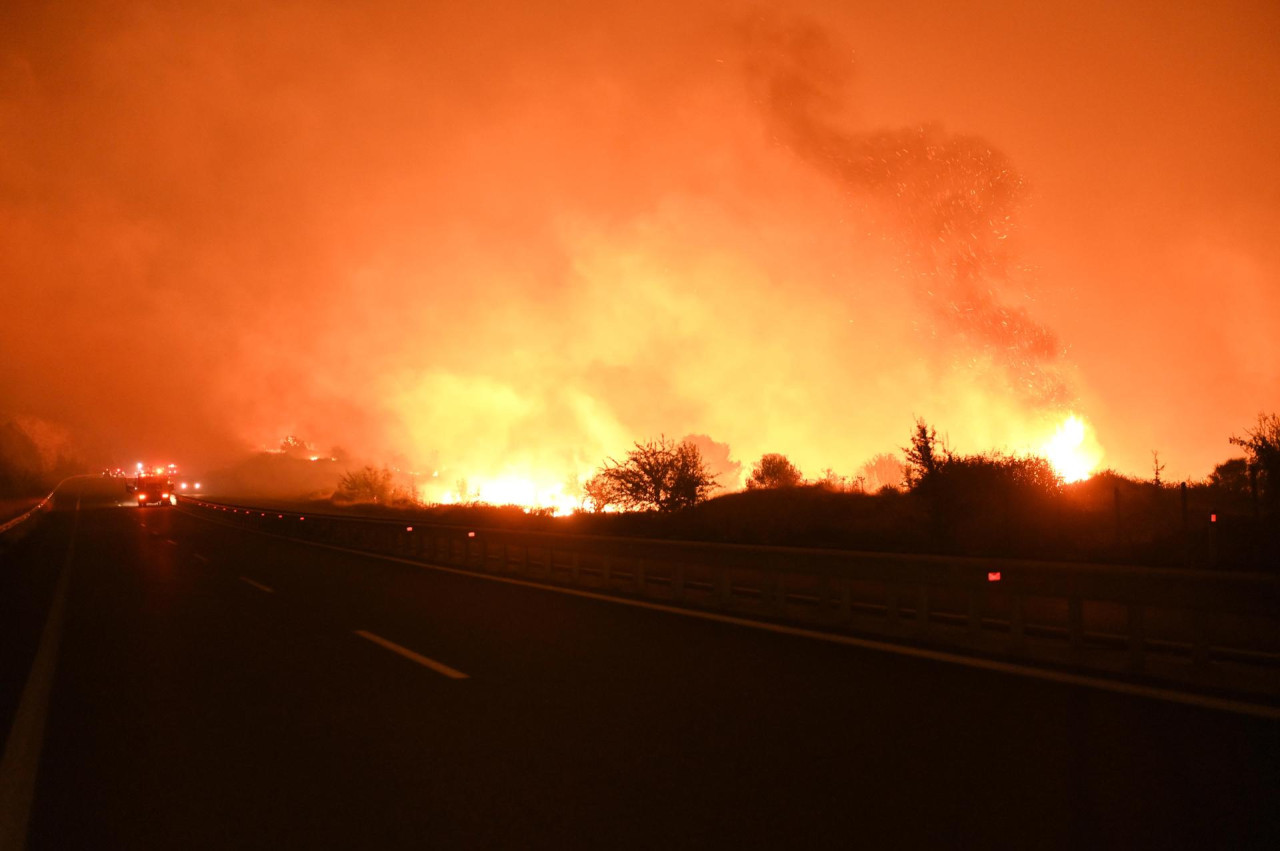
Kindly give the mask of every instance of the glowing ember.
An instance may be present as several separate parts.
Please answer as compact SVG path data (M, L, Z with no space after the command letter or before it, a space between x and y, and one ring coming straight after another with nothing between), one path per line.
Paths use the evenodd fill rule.
M1067 483L1081 481L1093 474L1102 456L1102 451L1087 424L1073 413L1059 427L1053 436L1042 446L1040 450Z

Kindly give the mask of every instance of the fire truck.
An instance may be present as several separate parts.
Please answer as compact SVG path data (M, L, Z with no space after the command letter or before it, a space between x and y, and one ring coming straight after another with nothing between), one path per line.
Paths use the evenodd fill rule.
M140 474L126 486L127 490L133 493L140 507L151 504L157 504L165 506L176 504L175 488L171 476L162 473L152 474Z

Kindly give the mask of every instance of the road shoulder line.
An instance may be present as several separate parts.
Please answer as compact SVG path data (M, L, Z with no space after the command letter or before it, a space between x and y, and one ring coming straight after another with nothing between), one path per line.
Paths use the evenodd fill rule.
M52 603L39 639L38 648L25 684L0 763L0 849L19 849L25 847L31 809L34 799L36 782L66 609L70 574L74 558L81 503L77 500L68 549L58 579Z

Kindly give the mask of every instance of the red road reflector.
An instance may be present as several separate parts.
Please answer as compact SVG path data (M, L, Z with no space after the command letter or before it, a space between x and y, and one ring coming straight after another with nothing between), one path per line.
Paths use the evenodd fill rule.
M1210 522L1212 523L1216 523L1217 521L1217 517L1216 513L1210 515Z
M413 525L412 527L411 525L406 527L406 531L408 532L412 532L413 530Z
M1001 572L997 571L989 571L987 574L987 580L990 582L996 582L1001 581Z
M280 514L278 515L278 519L282 519L284 515Z
M300 521L304 521L305 519L305 517L304 516L300 516L299 519Z

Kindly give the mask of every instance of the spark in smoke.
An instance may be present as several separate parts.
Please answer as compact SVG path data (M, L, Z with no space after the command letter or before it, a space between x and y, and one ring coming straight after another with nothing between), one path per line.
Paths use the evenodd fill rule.
M1064 350L1054 333L1020 306L1007 304L998 291L1012 280L1010 242L1026 183L1009 158L980 138L950 134L931 126L872 132L849 131L840 126L838 118L852 68L819 28L808 25L783 26L771 21L757 22L748 37L752 49L748 66L762 106L780 139L794 152L886 218L887 232L899 235L909 274L938 326L950 333L962 352L984 351L1005 374L1009 391L1033 407L1060 406L1071 399L1070 389L1058 365Z

